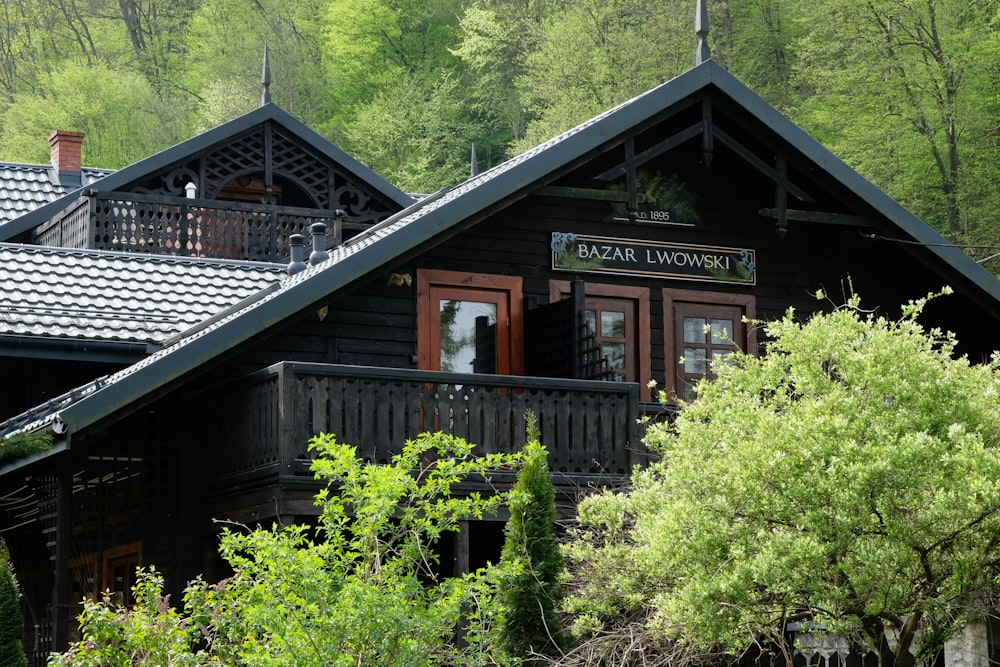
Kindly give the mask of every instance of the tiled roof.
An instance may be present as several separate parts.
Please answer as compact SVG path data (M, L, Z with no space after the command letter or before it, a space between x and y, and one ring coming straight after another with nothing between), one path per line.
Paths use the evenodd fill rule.
M80 186L66 187L59 183L55 169L50 165L37 165L0 162L0 224L7 222L54 200L64 195ZM113 172L109 170L103 170L84 167L81 172L81 186L86 187L101 178Z
M43 338L146 343L159 343L274 283L286 273L283 265L55 248L0 243L0 336L39 337Z

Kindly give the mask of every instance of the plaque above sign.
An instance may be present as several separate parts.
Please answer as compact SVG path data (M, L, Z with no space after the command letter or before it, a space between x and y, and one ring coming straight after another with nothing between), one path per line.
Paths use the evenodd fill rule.
M558 232L551 232L552 269L569 271L653 276L661 278L744 284L756 284L756 255L752 249L668 243L647 240L619 239Z
M624 212L618 212L610 218L614 221L641 224L649 224L683 226L687 227L694 226L693 222L681 221L681 217L676 210L659 207L655 204L639 203L632 216L625 215Z

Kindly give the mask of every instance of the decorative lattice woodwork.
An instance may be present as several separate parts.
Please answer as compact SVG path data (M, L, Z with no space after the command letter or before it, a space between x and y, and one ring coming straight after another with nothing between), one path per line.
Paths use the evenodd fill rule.
M181 163L175 163L123 189L129 192L184 198L186 186L190 183L196 184L198 199L215 200L224 195L224 190L240 177L271 178L265 185L281 188L285 196L282 201L263 201L264 204L282 204L328 211L340 209L345 212L344 221L349 223L375 224L398 210L398 206L366 184L359 181L340 166L275 124L266 122L225 143L210 147ZM289 203L288 198L294 190L296 200Z

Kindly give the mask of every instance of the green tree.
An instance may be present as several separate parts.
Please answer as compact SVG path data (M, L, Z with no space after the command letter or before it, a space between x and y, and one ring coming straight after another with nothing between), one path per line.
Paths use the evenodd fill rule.
M10 558L6 543L0 538L0 664L12 667L19 667L28 665L21 642L21 633L23 625L23 616L20 600L21 596L19 587Z
M379 95L391 95L394 88L405 85L410 77L418 77L424 84L434 85L439 78L449 75L460 62L449 50L456 42L458 31L458 17L465 3L448 0L329 0L325 15L328 19L324 35L323 54L329 70L330 82L328 108L331 114L325 128L330 136L339 136L340 128L349 123L358 109L375 102Z
M997 184L976 167L984 152L995 157L996 143L989 138L996 125L996 98L983 76L995 81L997 14L993 3L970 3L959 0L930 0L911 2L839 0L826 3L801 3L797 15L804 28L794 47L799 56L793 85L804 94L794 117L858 170L956 242L964 244L995 240L995 231L984 234L989 215L977 204L984 199L997 201Z
M537 441L537 420L533 414L527 414L529 442L524 451L525 461L509 498L510 518L505 528L505 543L501 558L507 566L507 575L502 582L504 611L499 638L508 655L525 657L525 664L543 662L541 656L559 657L566 644L561 621L557 609L562 599L565 567L555 531L555 494L546 460L547 452Z
M854 647L877 652L883 665L918 664L931 657L952 632L983 611L983 595L993 584L1000 555L1000 413L995 409L1000 390L997 360L980 366L953 355L955 339L937 330L925 330L915 321L926 300L910 303L895 321L862 310L856 297L846 305L803 322L792 312L764 327L769 340L764 357L738 355L717 368L718 380L699 384L697 400L684 406L675 423L651 425L646 442L662 459L633 476L631 491L607 494L582 502L579 516L585 528L571 550L582 579L573 601L581 630L605 631L638 618L645 633L666 640L678 639L702 651L718 648L736 654L757 643L778 647L790 662L793 647L784 631L792 621L848 638Z
M719 0L709 5L711 12L711 35L714 39L713 57L735 74L743 82L779 109L789 109L795 100L791 82L794 59L793 43L799 29L793 19L796 15L791 3L774 0L735 1L730 0Z
M343 129L342 147L398 187L411 192L430 193L463 180L469 176L471 147L479 136L479 127L462 101L462 87L457 79L446 74L435 74L429 79L418 75L405 79L377 94L373 100L359 108Z
M86 136L82 149L84 163L90 167L119 168L135 162L179 141L186 134L182 109L167 108L147 80L140 75L101 64L72 61L45 78L46 82L41 92L18 94L0 118L3 134L0 138L0 153L4 158L44 163L49 161L49 149L46 139L56 129L85 132Z
M516 81L532 117L526 133L526 140L517 144L520 149L528 148L613 106L619 104L688 69L694 64L693 24L694 8L677 3L665 4L640 0L579 0L558 7L544 18L537 48L526 55L524 74Z
M257 107L261 98L261 79L264 46L268 46L272 80L270 90L274 101L307 124L316 127L327 117L326 99L332 86L322 49L326 0L262 0L248 4L239 0L203 0L193 15L184 33L187 87L197 102L195 107L200 129L208 129Z
M542 28L542 19L550 10L548 0L480 0L469 5L461 16L459 40L453 52L462 59L468 71L467 96L470 104L495 132L494 146L504 147L512 141L524 139L529 118L516 82L526 71L526 57L537 48Z
M309 446L320 453L313 466L316 476L330 484L316 497L320 512L317 525L248 529L235 527L223 533L220 552L233 568L234 576L215 585L195 581L185 592L183 611L173 610L162 594L162 580L153 572L140 575L134 610L114 609L106 603L86 604L82 617L83 640L53 661L54 665L118 667L151 663L190 666L242 665L303 667L404 666L441 664L474 666L503 664L494 651L491 630L500 571L494 568L458 577L442 577L434 545L461 523L495 513L506 500L506 493L455 495L452 488L471 477L488 483L491 470L519 465L519 455L473 456L472 446L448 435L434 434L407 443L387 466L359 460L355 449L324 435L314 439Z

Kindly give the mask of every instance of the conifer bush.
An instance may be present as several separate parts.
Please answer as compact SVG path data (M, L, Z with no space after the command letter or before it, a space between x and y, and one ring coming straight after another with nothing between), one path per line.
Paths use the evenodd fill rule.
M527 414L529 442L525 449L525 461L509 499L510 517L505 529L505 543L502 554L506 575L503 584L503 619L500 630L500 642L508 654L523 657L525 664L541 662L544 656L557 657L565 646L565 638L557 610L562 598L562 579L565 569L555 530L555 495L547 463L547 451L539 444L535 417Z
M0 665L7 667L19 667L26 666L27 662L21 642L21 632L23 624L23 616L20 604L20 591L10 559L9 552L4 541L0 538Z

